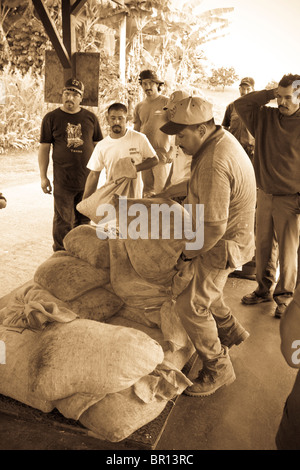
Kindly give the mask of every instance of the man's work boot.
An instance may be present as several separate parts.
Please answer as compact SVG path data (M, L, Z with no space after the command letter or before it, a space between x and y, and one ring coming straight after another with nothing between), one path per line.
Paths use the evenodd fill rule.
M275 317L280 319L284 314L287 307L287 304L283 303L279 304L278 304L275 310L274 317L275 315Z
M250 336L249 331L248 333L245 329L242 331L233 333L233 335L229 338L225 338L222 340L220 339L221 342L223 346L227 346L230 349L233 345L237 346L244 342Z
M231 384L236 378L234 370L229 356L227 347L223 347L223 350L221 354L217 359L210 361L206 361L203 366L202 370L200 370L198 376L194 381L193 385L186 388L184 392L186 395L194 397L206 397L216 392L222 386Z
M273 297L271 293L267 293L262 295L257 294L255 291L242 297L242 303L249 305L258 304L264 302L268 302L273 300Z

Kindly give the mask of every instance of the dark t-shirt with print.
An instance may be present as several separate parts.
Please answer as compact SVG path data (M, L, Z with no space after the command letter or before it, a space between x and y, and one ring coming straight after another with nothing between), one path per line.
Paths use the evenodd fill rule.
M58 108L44 115L41 127L40 143L51 143L53 146L53 154L52 152L54 183L57 186L62 186L67 189L80 191L84 189L87 176L89 172L86 166L94 148L93 142L98 142L103 138L99 123L95 114L83 108L77 113L73 114L65 112L62 109Z

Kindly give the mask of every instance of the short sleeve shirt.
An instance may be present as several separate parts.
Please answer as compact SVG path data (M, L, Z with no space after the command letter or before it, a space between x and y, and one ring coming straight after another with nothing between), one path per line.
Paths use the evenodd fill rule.
M166 159L166 154L170 148L171 137L163 132L159 129L167 122L167 116L166 111L162 109L168 103L168 99L165 95L160 95L155 99L151 101L146 99L142 102L138 103L134 111L134 123L138 130L147 136L148 139L155 150L160 160Z
M226 230L221 242L211 249L213 250L224 249L225 244L231 251L230 255L232 265L239 267L251 258L251 254L254 249L254 220L256 197L256 185L253 167L246 153L231 134L217 126L217 130L209 138L193 158L191 169L191 177L188 196L185 202L192 204L204 204L204 223L208 225L217 225L226 223Z
M53 111L46 114L42 122L41 128L40 143L49 143L53 145L53 152L52 156L53 162L54 184L58 185L70 190L76 190L80 191L84 189L85 183L88 173L86 166L94 148L94 142L99 142L103 138L99 123L95 114L83 108L78 113L70 114L58 108Z
M112 181L112 173L115 163L121 158L131 157L134 161L135 165L141 163L148 158L154 157L157 154L145 135L131 129L127 129L126 133L123 137L116 139L106 136L102 141L97 144L87 165L87 169L94 171L102 171L105 167L106 173L106 182ZM138 171L136 185L136 197L142 197L142 183L141 172Z

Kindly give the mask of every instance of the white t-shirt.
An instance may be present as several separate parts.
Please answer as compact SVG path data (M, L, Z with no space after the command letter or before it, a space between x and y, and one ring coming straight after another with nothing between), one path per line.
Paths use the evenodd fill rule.
M156 154L154 149L145 135L128 128L124 136L117 139L113 139L108 135L96 145L88 163L87 168L93 171L99 171L106 170L106 183L112 180L112 175L113 167L120 158L131 157L134 161L135 165L141 163L148 158L153 158ZM141 199L143 186L141 172L137 172L136 197Z
M191 166L192 156L185 155L180 147L175 147L172 155L173 163L171 179L170 184L174 185L190 178L191 170Z

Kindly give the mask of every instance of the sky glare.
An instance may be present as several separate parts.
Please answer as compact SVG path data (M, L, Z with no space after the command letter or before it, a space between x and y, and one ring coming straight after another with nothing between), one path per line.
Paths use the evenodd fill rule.
M256 88L264 88L271 79L278 81L286 73L300 73L300 56L299 52L300 38L299 18L300 14L300 0L287 0L283 1L273 0L205 0L201 2L200 11L223 7L234 7L234 13L228 16L232 22L228 29L228 35L215 41L209 42L204 48L205 55L215 68L223 66L233 66L240 78L244 76L253 76L256 82Z

